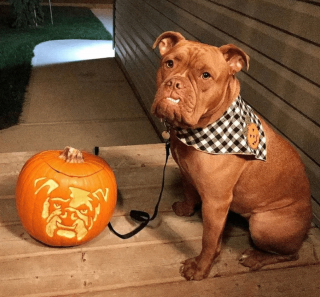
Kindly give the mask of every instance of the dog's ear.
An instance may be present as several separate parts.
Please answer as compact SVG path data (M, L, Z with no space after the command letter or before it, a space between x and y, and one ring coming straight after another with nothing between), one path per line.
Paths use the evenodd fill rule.
M158 37L153 45L153 49L155 49L158 45L159 47L159 51L162 57L165 54L180 41L186 39L178 32L168 31L163 33Z
M232 44L227 44L229 45L224 45L219 48L230 67L230 74L234 75L234 74L238 72L246 65L246 68L248 71L249 67L249 62L250 58L249 57L244 51Z

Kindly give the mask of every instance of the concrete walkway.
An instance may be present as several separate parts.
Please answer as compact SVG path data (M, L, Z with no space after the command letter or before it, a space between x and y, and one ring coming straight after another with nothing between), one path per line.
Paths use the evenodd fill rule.
M94 146L108 146L156 143L160 141L114 58L110 40L105 44L100 41L65 41L52 41L36 46L32 73L26 96L26 100L19 125L0 131L0 153L7 152L39 151L53 149L62 149L68 145L81 149L92 150ZM108 29L112 33L112 9L94 9L93 11ZM105 54L101 56L99 46Z

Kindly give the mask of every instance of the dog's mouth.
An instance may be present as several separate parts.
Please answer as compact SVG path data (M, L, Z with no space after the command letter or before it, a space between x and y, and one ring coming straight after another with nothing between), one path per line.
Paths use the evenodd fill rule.
M180 102L180 98L176 99L175 99L168 97L166 99L175 104L178 104Z
M169 96L166 96L159 99L160 95L156 100L152 107L152 113L158 117L161 121L165 120L164 121L173 127L188 128L194 125L193 121L196 123L195 119L193 117L193 106L188 101L187 104L185 98Z
M196 100L196 93L190 82L186 78L182 77L176 77L171 79L174 83L173 82L169 83L170 79L166 80L160 85L155 96L155 100L151 108L151 112L156 116L161 119L165 119L171 126L185 128L193 126L196 122L197 119L194 117L194 113Z

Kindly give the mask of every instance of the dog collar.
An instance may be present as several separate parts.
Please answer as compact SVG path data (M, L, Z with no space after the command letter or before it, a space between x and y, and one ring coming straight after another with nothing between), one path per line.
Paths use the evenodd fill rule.
M188 146L191 146L198 150L212 154L229 154L252 155L258 160L266 161L267 150L266 147L266 137L261 123L259 119L255 114L252 108L244 102L240 94L223 115L215 122L204 128L190 129L175 128L178 139Z

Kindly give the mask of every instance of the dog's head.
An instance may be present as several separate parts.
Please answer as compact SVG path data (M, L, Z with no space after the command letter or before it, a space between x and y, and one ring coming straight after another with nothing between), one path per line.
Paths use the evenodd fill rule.
M157 73L157 91L151 112L160 118L165 118L171 125L183 128L195 128L204 127L212 122L213 118L221 116L224 111L238 95L240 89L239 84L234 75L242 69L245 64L249 68L249 57L239 48L231 44L225 45L219 48L193 41L186 40L180 33L174 32L165 32L158 37L153 46L153 48L159 47L159 51L162 58L160 67Z

